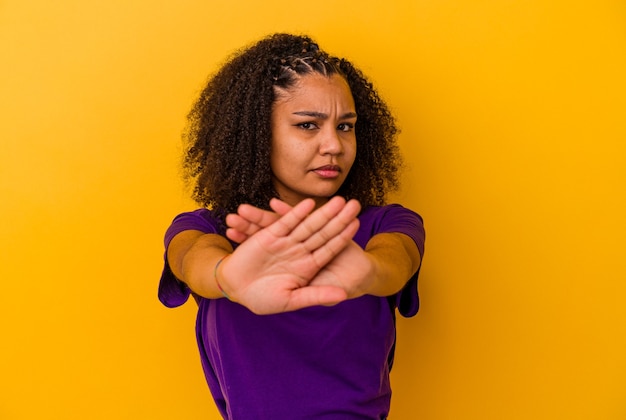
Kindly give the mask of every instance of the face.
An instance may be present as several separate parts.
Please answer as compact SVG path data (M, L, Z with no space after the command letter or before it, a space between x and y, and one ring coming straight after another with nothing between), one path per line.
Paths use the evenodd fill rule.
M355 131L356 115L354 101L347 82L338 74L328 77L315 73L301 77L296 85L287 90L280 89L272 111L271 122L272 131L271 150L271 164L274 186L281 199L293 206L305 198L314 198L318 206L323 204L338 191L349 173L356 155L356 140Z

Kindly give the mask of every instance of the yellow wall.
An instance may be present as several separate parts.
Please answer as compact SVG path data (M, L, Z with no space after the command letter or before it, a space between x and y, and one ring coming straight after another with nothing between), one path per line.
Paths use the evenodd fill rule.
M217 418L202 376L194 341L194 307L170 310L160 307L155 294L161 267L161 235L175 213L192 208L178 178L179 137L185 115L206 75L233 49L273 30L308 31L330 51L350 57L372 76L396 112L403 130L401 143L408 162L404 189L397 199L425 215L428 232L427 255L421 278L422 311L417 318L400 321L392 419L626 419L626 246L624 186L626 182L626 11L623 1L380 0L240 2L176 1L0 1L0 282L0 419L200 419Z

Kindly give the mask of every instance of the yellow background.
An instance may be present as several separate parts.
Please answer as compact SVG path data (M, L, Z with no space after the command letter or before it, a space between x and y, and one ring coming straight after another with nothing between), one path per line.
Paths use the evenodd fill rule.
M427 222L427 253L420 281L422 310L416 318L400 321L391 418L398 419L626 419L626 201L626 6L623 1L471 0L337 0L256 2L160 1L5 0L0 2L0 338L0 419L217 419L200 367L194 339L194 305L171 311L159 305L155 292L162 264L162 234L175 214L195 207L185 196L177 167L185 115L207 75L234 49L273 31L308 32L331 52L349 57L371 76L397 115L402 130L401 145L407 159L404 187L395 199L421 213Z

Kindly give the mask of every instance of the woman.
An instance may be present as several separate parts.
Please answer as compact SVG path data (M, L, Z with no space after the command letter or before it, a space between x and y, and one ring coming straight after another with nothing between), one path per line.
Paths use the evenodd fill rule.
M387 418L390 404L389 374L395 342L395 308L407 317L417 313L417 276L423 252L424 232L420 216L398 205L385 205L386 192L398 188L397 171L400 164L394 120L370 83L349 61L326 55L309 37L275 34L236 54L211 78L189 116L185 162L187 178L194 184L194 198L203 208L177 217L166 233L166 262L159 289L159 297L166 306L181 306L192 292L198 303L197 337L206 380L221 414L227 419L328 419Z

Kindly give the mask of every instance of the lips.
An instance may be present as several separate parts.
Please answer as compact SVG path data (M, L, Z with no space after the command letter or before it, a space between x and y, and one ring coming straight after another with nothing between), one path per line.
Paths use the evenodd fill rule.
M326 179L335 178L339 176L341 172L341 168L339 166L335 165L324 165L326 166L319 167L315 169L313 169L313 172L317 174L319 176Z

